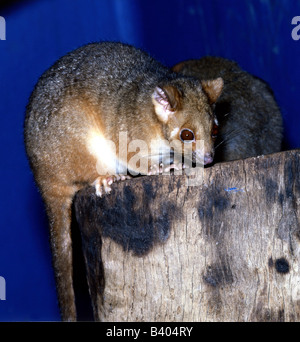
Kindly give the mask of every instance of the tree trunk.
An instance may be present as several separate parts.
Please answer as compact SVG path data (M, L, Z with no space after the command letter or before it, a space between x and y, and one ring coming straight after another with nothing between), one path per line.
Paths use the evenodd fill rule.
M271 155L218 164L204 169L203 182L196 186L189 185L190 177L183 175L139 177L112 185L112 193L101 198L96 197L94 189L90 187L79 192L75 199L76 216L81 232L89 286L95 319L102 321L288 321L300 321L300 224L300 149Z

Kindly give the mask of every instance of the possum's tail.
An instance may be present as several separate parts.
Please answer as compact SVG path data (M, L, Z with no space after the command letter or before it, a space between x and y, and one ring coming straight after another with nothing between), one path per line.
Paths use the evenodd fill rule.
M68 187L49 187L48 185L49 192L42 194L46 205L50 228L50 235L52 251L53 263L55 272L57 292L62 321L76 321L76 314L75 297L73 285L73 272L72 251L71 228L71 217L72 199L74 194L74 190Z

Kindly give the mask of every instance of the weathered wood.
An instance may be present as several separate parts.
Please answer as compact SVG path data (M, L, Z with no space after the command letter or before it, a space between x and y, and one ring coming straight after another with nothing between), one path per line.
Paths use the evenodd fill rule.
M153 176L136 178L113 185L111 194L97 199L93 188L87 188L78 193L75 200L76 213L82 236L90 290L96 319L103 321L300 321L300 315L300 165L300 149L271 155L215 165L204 170L203 184L199 186L186 186L187 176Z

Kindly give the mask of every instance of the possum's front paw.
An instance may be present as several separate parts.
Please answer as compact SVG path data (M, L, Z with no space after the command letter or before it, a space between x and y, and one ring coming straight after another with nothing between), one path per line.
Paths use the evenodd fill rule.
M128 175L116 174L118 175L114 175L102 177L98 177L92 184L95 188L96 192L96 195L100 197L104 194L110 193L111 191L111 187L110 187L114 182L122 180L130 179L131 177Z

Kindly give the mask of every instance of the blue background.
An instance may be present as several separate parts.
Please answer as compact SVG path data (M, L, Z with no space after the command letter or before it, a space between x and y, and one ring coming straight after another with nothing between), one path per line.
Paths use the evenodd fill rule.
M284 118L286 147L291 148L300 148L299 128L300 124L299 106L300 86L300 41L294 41L291 36L292 26L291 21L294 16L300 15L300 0L113 0L33 0L20 2L4 8L0 2L0 15L6 19L6 40L0 41L0 123L1 182L0 205L1 214L0 241L0 275L6 279L6 301L0 301L0 321L12 321L59 320L54 281L48 239L47 223L42 203L34 184L23 147L23 123L26 104L31 91L39 76L57 59L69 51L89 42L103 40L115 40L129 43L144 49L163 63L170 66L182 60L207 55L216 55L234 59L246 70L266 80L273 88Z

